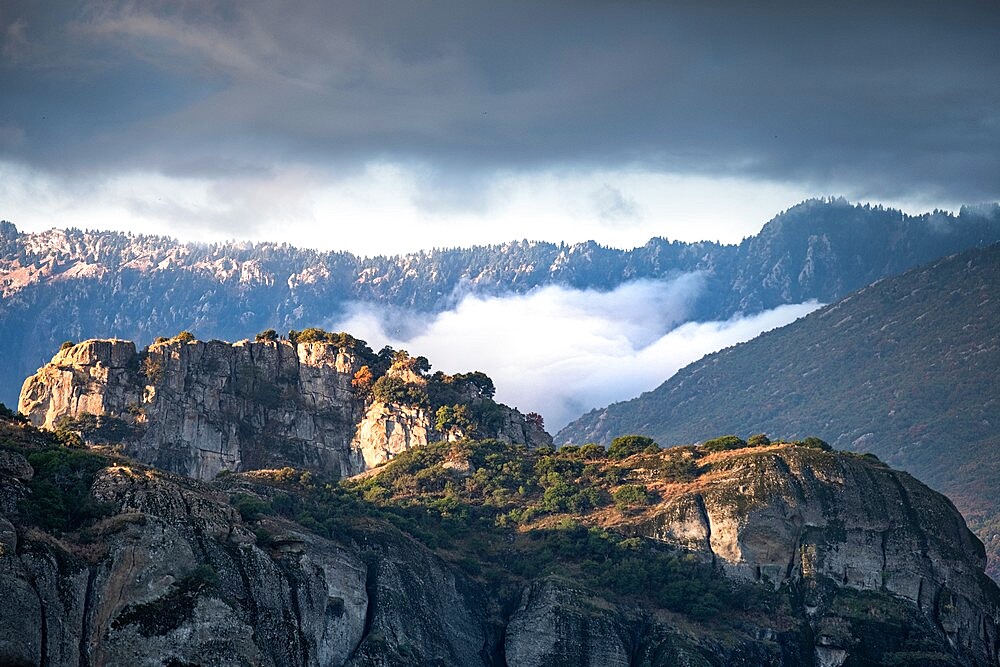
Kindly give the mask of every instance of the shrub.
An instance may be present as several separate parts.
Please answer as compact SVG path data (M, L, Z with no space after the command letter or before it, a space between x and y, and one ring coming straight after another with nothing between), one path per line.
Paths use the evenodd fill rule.
M255 342L276 342L278 339L278 335L275 329L267 329L255 335Z
M114 619L112 626L115 630L130 625L137 625L140 633L147 637L165 635L179 627L192 616L199 596L204 593L218 589L218 576L211 567L203 564L196 567L186 576L173 583L167 593L161 597L146 603L129 605Z
M75 344L72 340L68 340L64 342L63 342L60 347L60 351L62 351L71 348L75 346Z
M172 340L183 343L187 343L191 342L195 340L195 336L191 332L184 330L174 336Z
M398 404L420 406L427 406L429 402L426 390L415 384L409 383L394 375L384 375L377 380L372 387L372 395L376 400L386 404L394 403Z
M491 400L495 393L495 389L492 379L480 371L450 375L438 371L428 378L427 389L433 407L450 404L474 402L478 400ZM408 355L403 361L408 368L410 364ZM396 360L395 364L400 365L400 361Z
M613 459L623 459L629 456L643 452L647 448L656 444L651 438L639 435L625 435L613 439L608 450L608 455Z
M233 495L230 499L231 504L240 514L243 520L248 523L256 522L261 516L272 513L272 509L270 504L256 496L244 493L238 493Z
M72 531L80 528L90 521L108 514L114 508L98 502L91 496L90 490L97 472L104 468L108 462L102 457L82 451L59 448L29 454L28 460L36 474L28 484L31 494L22 503L21 508L32 522L44 529L56 532Z
M327 342L327 332L320 328L310 327L303 330L297 334L295 341L296 343Z
M150 384L157 384L163 379L164 367L162 360L149 356L144 356L141 366L142 370Z
M457 404L449 406L442 406L436 411L435 429L442 433L447 433L453 429L458 429L468 434L476 430L476 426L470 417L468 408L464 405Z
M650 495L646 489L642 486L634 484L627 484L620 487L612 494L616 507L623 509L638 506L650 504Z
M56 420L54 434L61 443L69 447L81 447L83 443L81 436L92 442L117 443L124 441L135 435L135 429L127 422L119 418L82 412L75 419L65 415Z
M15 412L10 409L0 401L0 419L4 419L20 423L27 423L27 417L17 412Z
M586 460L597 460L606 458L607 454L607 450L601 445L593 443L589 443L580 447L579 454Z
M490 399L486 399L476 403L471 406L473 418L480 433L492 435L499 431L503 422L503 412L497 403Z
M714 452L719 451L725 451L739 449L747 447L747 442L735 435L727 435L706 441L701 445L705 450Z
M798 441L794 444L801 446L826 451L832 451L833 449L830 445L821 439L816 437L808 437L800 441Z
M354 375L352 379L352 385L360 394L365 395L370 392L374 383L374 376L371 369L368 365L363 365Z
M767 446L772 444L770 438L765 434L762 433L753 435L747 440L747 446L752 447L760 447Z
M557 480L545 490L542 500L542 509L549 512L555 513L571 511L576 512L581 512L600 505L600 493L594 488L581 489L562 480Z

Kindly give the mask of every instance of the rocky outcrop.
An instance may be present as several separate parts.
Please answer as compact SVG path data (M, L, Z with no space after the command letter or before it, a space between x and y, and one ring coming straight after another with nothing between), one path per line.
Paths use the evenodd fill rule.
M572 572L525 581L509 590L468 573L418 541L373 516L354 518L321 535L271 512L245 521L235 502L241 497L295 506L295 484L274 485L287 471L234 473L207 484L115 458L95 474L88 493L105 510L84 529L57 536L37 528L21 501L44 489L32 485L43 474L39 460L0 445L0 533L0 665L257 665L290 667L420 665L514 667L561 665L830 665L877 664L889 653L898 664L998 665L998 591L982 572L982 549L947 500L908 477L866 459L788 446L707 455L697 479L667 487L648 482L663 501L638 515L620 513L621 525L657 540L683 543L686 550L719 564L719 574L781 587L785 607L732 609L725 618L694 618L585 588L572 581ZM614 463L638 478L647 473L626 461Z
M312 468L341 476L355 475L405 450L443 437L434 431L428 411L422 407L377 402L351 382L364 363L352 350L329 343L252 342L186 341L172 340L155 344L138 353L132 341L91 340L63 349L24 383L18 407L37 426L53 429L69 418L90 442L122 443L127 454L159 468L206 480L224 470L237 471L293 465ZM503 419L497 437L534 446L551 443L551 438L516 410L500 405ZM406 374L411 371L390 368L388 373Z
M550 577L533 583L524 590L520 603L505 628L505 655L508 665L520 667L578 666L595 667L612 667L694 665L796 665L809 664L811 656L803 655L792 634L785 635L766 628L748 628L752 633L733 632L714 634L703 627L695 629L686 622L633 607L611 604L562 578Z
M413 443L428 443L429 424L427 414L422 408L410 406L373 402L358 425L355 437L352 443L353 448L361 453L366 470L387 462L395 455L410 448Z
M18 665L144 665L187 664L240 665L344 665L364 634L369 605L368 566L355 551L290 525L273 527L275 536L269 548L262 548L222 496L202 487L191 487L154 471L117 465L105 470L94 483L93 495L117 508L117 513L93 526L95 542L88 550L35 531L26 533L21 543L12 545L0 517L0 536L5 545L0 561L0 663Z
M940 628L951 644L977 655L989 665L998 659L1000 603L996 588L982 573L986 563L984 545L969 531L961 515L948 500L911 477L865 457L787 445L712 454L701 462L707 472L686 487L676 488L644 520L630 527L633 532L682 547L716 563L731 577L767 583L775 587L785 584L801 585L807 610L828 607L830 588L886 593L910 602L932 626ZM846 656L851 646L840 643L836 632L824 632L823 654Z

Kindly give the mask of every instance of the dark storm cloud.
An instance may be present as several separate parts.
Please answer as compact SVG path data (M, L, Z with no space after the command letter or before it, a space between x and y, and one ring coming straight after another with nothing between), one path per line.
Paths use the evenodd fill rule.
M970 200L1000 197L1000 14L995 3L825 3L812 9L804 3L518 2L250 2L56 4L29 2L0 5L0 156L50 169L93 172L141 168L176 175L216 175L302 162L352 169L369 160L385 159L431 165L446 175L508 170L631 167L712 175L735 175L847 188L853 196L890 197L918 194Z

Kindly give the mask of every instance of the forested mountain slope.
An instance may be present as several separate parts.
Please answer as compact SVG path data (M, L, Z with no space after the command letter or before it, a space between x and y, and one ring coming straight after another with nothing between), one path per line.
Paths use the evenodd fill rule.
M751 433L816 434L842 449L873 452L892 465L906 470L952 498L990 549L992 573L999 573L1000 537L1000 346L1000 244L962 253L870 286L791 324L693 363L648 394L592 412L561 430L556 442L605 442L622 433L643 433L665 445L696 440L706 427L745 435Z
M462 249L436 249L402 256L361 258L345 252L320 252L271 243L183 244L167 238L72 230L23 234L10 223L0 222L0 345L6 362L0 365L0 388L0 400L13 404L20 381L47 360L51 350L65 340L117 337L148 344L157 335L187 329L204 338L237 339L249 330L300 328L340 316L347 302L364 301L429 313L452 307L466 293L497 294L528 291L542 285L556 284L579 288L608 289L637 278L670 278L689 271L703 271L706 287L687 316L693 320L720 319L811 299L829 302L870 282L955 251L1000 240L1000 214L997 207L964 208L958 216L942 213L911 216L880 207L854 206L842 200L810 200L776 216L758 234L738 245L672 242L660 237L632 250L611 249L591 242L570 245L525 241Z

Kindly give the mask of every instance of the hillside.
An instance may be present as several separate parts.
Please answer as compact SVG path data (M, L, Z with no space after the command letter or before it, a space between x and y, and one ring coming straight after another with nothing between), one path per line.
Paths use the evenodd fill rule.
M683 443L697 438L707 427L746 435L756 433L816 434L842 449L873 452L891 465L902 468L951 497L989 547L992 573L1000 573L1000 496L995 492L1000 481L1000 399L1000 245L969 251L867 287L792 324L689 365L659 387L634 399L591 412L558 433L557 442L605 442L622 433L642 433L664 444Z
M707 286L687 315L690 320L717 320L811 299L828 302L864 285L951 252L1000 240L1000 208L965 208L956 216L940 213L911 216L879 207L853 206L841 200L811 200L778 215L757 234L738 245L675 242L659 237L632 251L609 248L590 242L571 245L523 241L476 248L435 249L398 257L361 258L345 252L320 252L271 243L183 244L167 238L74 230L22 234L10 223L0 221L0 346L7 361L0 368L0 400L12 405L17 384L47 360L51 350L66 340L119 337L147 344L164 331L192 330L204 339L235 340L249 330L298 328L339 318L348 302L363 301L425 313L451 308L465 294L521 293L549 284L606 290L639 278L672 278L692 270L705 273Z
M1000 589L982 573L983 549L947 499L869 457L828 451L815 439L732 449L730 440L664 451L633 440L607 453L601 448L529 449L496 441L443 442L410 450L361 477L336 483L313 471L290 468L222 475L212 482L199 482L143 466L108 449L67 448L48 433L0 417L0 664L272 665L602 666L733 665L994 665L999 652Z

